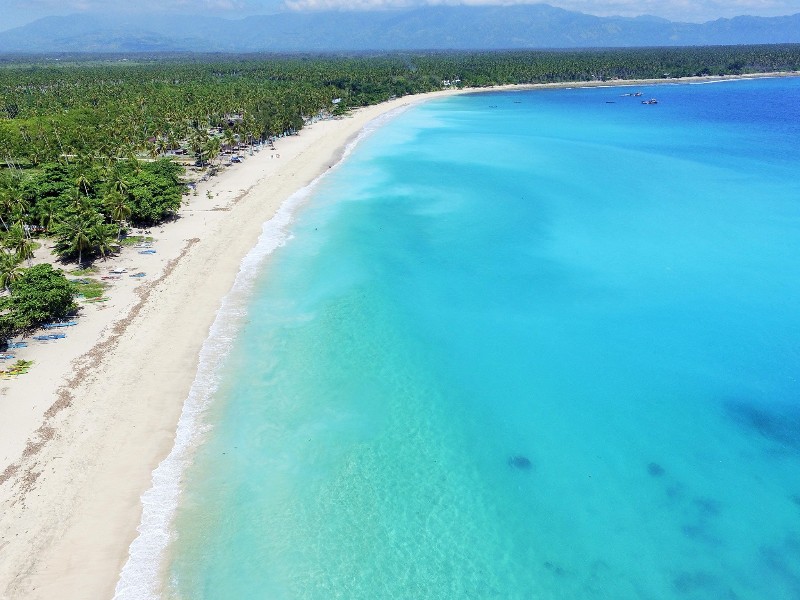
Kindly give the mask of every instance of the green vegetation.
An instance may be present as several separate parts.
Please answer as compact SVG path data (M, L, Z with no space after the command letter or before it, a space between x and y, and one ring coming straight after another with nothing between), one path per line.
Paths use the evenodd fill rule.
M188 165L215 170L223 151L237 151L298 131L312 118L341 116L351 108L377 103L395 97L453 87L643 78L664 78L800 70L800 45L557 51L404 53L376 56L249 56L136 57L135 62L118 56L92 57L90 63L63 57L0 62L0 288L3 292L0 337L66 315L72 308L76 287L46 265L30 266L37 238L51 238L61 260L83 263L104 257L136 239L124 235L130 225L150 226L174 218L187 191L181 179ZM103 301L96 288L81 283L83 296Z
M135 235L131 236L127 236L121 239L120 243L124 246L130 246L135 245L141 243L152 243L154 240L154 238L150 236Z
M18 332L30 330L44 323L65 318L77 308L74 302L75 286L67 280L62 271L53 269L50 264L41 264L24 270L10 285L10 294L0 299L0 339L7 339Z
M31 361L19 359L10 367L6 370L0 370L0 376L3 376L3 378L10 378L19 375L28 373L34 361Z
M629 49L585 51L537 51L395 54L379 56L268 56L165 58L139 56L139 63L122 62L119 56L87 63L44 60L30 64L12 64L0 69L0 159L26 168L55 162L78 162L79 157L114 165L125 159L162 156L168 151L183 147L203 165L214 158L216 149L300 130L306 119L323 111L341 113L350 107L377 103L392 97L440 89L444 80L455 81L464 86L523 83L733 74L800 69L800 45L723 47Z
M78 296L81 296L85 299L90 299L102 297L107 287L105 283L92 279L81 279L72 282Z

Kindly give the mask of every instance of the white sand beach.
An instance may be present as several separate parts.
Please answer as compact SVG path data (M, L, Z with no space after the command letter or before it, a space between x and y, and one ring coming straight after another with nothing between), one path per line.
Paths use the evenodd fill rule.
M151 486L152 470L167 456L173 444L178 419L196 373L199 353L223 298L231 288L243 257L255 244L264 225L288 197L336 163L346 145L370 121L390 111L435 97L471 91L454 90L402 98L355 111L346 118L319 121L303 129L299 135L278 139L275 150L265 148L202 184L181 210L179 220L153 229L155 255L145 255L128 246L118 257L96 263L101 276L113 269L126 269L108 290L109 302L84 305L76 326L65 328L66 338L47 342L29 341L28 347L14 351L18 358L36 361L28 374L0 382L0 599L110 599L142 515L141 495ZM594 85L644 85L655 81L598 82ZM145 277L131 278L130 274L144 271ZM557 87L586 86L578 82Z
M428 99L429 95L406 98L358 110L344 119L318 121L298 134L277 140L274 151L266 148L200 185L175 222L151 230L156 254L144 255L129 246L118 257L96 264L102 276L114 269L128 269L108 289L109 302L84 305L77 327L64 328L67 338L48 342L29 341L28 348L16 350L16 357L35 361L29 373L0 385L0 581L0 598L110 599L141 516L140 496L151 486L151 472L171 449L181 409L195 375L199 353L223 297L230 290L243 256L255 245L263 225L288 197L336 163L347 143L370 121L386 112ZM130 278L135 272L146 272L145 278Z

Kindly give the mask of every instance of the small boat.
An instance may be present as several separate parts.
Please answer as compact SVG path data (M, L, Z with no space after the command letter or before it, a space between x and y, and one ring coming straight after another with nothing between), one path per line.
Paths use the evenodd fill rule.
M648 100L644 100L640 103L647 105L653 105L658 104L658 103L657 99L653 98Z

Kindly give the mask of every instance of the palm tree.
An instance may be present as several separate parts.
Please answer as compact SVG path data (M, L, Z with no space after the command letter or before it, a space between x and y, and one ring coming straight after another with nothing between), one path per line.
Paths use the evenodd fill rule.
M123 222L129 218L132 212L131 208L127 202L124 195L115 190L105 196L104 204L112 219L118 223L117 241L121 240L121 233L123 226Z
M223 137L225 145L228 149L232 149L236 142L236 136L231 128L226 128L223 133Z
M4 241L4 246L9 249L14 251L19 261L27 260L29 265L33 255L33 243L27 236L22 224L16 223L9 231Z
M97 224L103 222L100 214L90 208L69 216L55 227L55 233L58 238L56 249L59 254L64 255L78 254L78 267L82 265L83 252L92 248L93 229Z
M46 233L49 233L55 222L56 216L58 212L58 207L55 201L51 197L37 201L36 207L39 217L39 224L44 228Z
M113 238L113 234L110 230L108 225L101 223L95 223L89 232L92 245L92 247L103 257L104 261L107 255L113 252L113 249L109 241Z
M190 149L199 162L201 167L205 165L205 159L207 155L206 151L206 147L209 140L208 134L204 131L200 130L196 130L189 139L189 145Z
M8 217L12 216L17 205L16 195L11 187L0 188L0 224L8 231L10 227L8 221L2 216L4 215Z
M79 213L87 210L91 207L89 207L88 197L81 195L79 188L72 188L71 195L71 199L67 207L73 211Z
M91 169L91 159L85 156L80 155L77 162L78 170L78 174L75 181L75 184L79 191L82 190L87 198L89 198L89 191L90 183L87 175Z
M110 191L117 193L125 197L127 193L127 183L119 169L115 165L107 171L107 184L110 184Z
M220 138L212 137L204 144L203 151L204 154L209 157L209 161L213 164L214 159L218 157L221 149L221 143Z
M8 252L0 252L0 285L6 292L10 292L10 286L21 276L20 261L16 255Z

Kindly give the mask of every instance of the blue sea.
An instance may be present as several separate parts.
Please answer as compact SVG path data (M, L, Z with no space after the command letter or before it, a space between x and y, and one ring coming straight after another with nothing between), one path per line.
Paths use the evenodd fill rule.
M213 393L199 406L178 441L186 446L174 520L149 525L170 532L158 593L169 600L234 599L609 599L800 599L800 82L800 77L717 83L480 93L430 101L395 115L362 140L344 161L299 197L271 224L246 270L251 275L228 300L206 350L199 378ZM147 510L170 513L154 499Z

